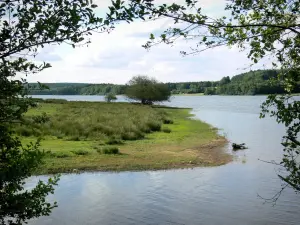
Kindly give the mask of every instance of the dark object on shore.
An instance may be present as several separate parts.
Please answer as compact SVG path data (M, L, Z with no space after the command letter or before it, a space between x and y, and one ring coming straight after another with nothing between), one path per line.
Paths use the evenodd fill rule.
M246 148L245 143L240 144L232 143L232 147L234 151L238 150L247 149L247 146Z

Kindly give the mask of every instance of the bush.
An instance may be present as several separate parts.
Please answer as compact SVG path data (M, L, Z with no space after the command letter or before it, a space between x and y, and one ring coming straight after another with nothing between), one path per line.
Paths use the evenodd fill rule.
M21 126L16 130L17 134L18 134L25 137L29 137L29 136L33 135L33 131L32 128Z
M80 137L78 136L72 136L74 137L70 137L65 140L69 141L80 141Z
M149 127L146 125L139 127L139 129L144 133L151 133L151 131L150 127Z
M166 127L165 127L161 130L165 133L171 133L171 129L170 129Z
M71 151L73 154L78 155L87 155L90 153L88 151L84 150L75 150Z
M62 152L55 152L47 151L49 152L45 153L51 157L60 158L65 158L70 157L70 154Z
M157 121L151 121L147 123L148 127L152 130L150 131L160 131L161 129L161 123Z
M114 138L111 138L104 143L110 145L119 144L123 144L122 140Z
M144 138L145 135L143 133L139 132L134 132L128 131L130 132L123 133L121 137L122 137L123 140L136 140Z
M50 117L44 112L43 111L42 115L32 116L33 123L38 124L42 124L47 122L50 121Z
M101 154L120 154L119 149L120 148L114 147L104 147L106 148L98 149L97 148L97 152Z
M45 98L44 103L52 103L63 104L69 102L67 100L63 99L46 99Z
M65 136L63 133L59 132L58 132L53 135L57 137L57 139L63 139Z
M109 102L117 100L117 98L115 94L113 93L107 93L105 96L105 101L109 103Z
M163 120L164 125L165 124L173 124L174 123L172 119L166 118Z

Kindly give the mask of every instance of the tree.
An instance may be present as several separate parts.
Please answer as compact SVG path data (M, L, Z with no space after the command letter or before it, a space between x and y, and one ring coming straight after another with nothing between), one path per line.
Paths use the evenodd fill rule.
M226 77L224 77L220 80L219 85L225 85L230 83L230 77L228 76Z
M39 149L39 140L35 143L24 146L16 136L13 129L13 124L18 123L22 123L23 115L30 107L34 107L34 103L30 98L26 97L28 91L26 83L26 80L16 78L17 74L24 73L26 76L31 73L36 73L51 66L48 63L38 64L28 61L37 55L38 51L46 45L66 43L75 47L79 44L85 44L90 41L85 37L91 34L92 30L96 29L100 32L109 31L113 26L115 20L102 19L95 16L92 10L97 6L86 0L51 0L47 1L35 0L2 0L0 4L0 109L0 211L0 224L21 224L32 218L38 217L44 215L49 215L56 203L51 204L46 201L46 196L54 191L54 187L57 183L58 177L49 178L48 182L39 181L36 187L30 190L24 190L24 179L28 178L42 162L44 153Z
M112 101L118 100L117 99L117 98L115 94L110 92L111 93L107 93L105 96L105 101L109 103Z
M216 91L214 87L207 87L205 90L204 94L207 95L215 95L216 93Z
M142 104L153 104L153 102L157 102L169 100L171 93L169 89L167 84L159 83L156 79L152 78L148 78L147 76L135 76L128 82L128 86L125 91L125 94L128 98L141 101Z
M174 3L158 5L154 1L142 0L132 0L128 5L122 4L117 7L112 7L110 15L113 19L115 14L132 21L136 19L150 20L162 18L170 18L174 21L174 25L167 29L159 35L150 34L150 40L143 46L148 49L159 43L172 44L179 40L183 40L191 41L195 44L190 52L182 51L182 55L196 54L204 51L208 49L226 45L231 46L236 46L243 50L247 50L247 56L254 64L259 62L262 58L269 57L272 61L273 67L280 71L277 79L284 82L285 91L288 93L284 96L269 96L267 100L262 106L262 118L268 113L276 118L279 123L283 123L287 128L287 133L282 144L284 148L285 153L282 160L279 164L285 168L288 173L277 175L288 185L298 191L300 191L300 164L296 159L300 152L299 150L300 144L299 139L300 125L298 121L300 114L299 102L291 99L290 93L297 85L300 79L300 26L299 22L300 2L296 0L234 0L228 1L225 10L229 11L230 16L225 16L218 18L213 18L202 13L202 8L197 6L197 1L193 0L185 0L185 3L179 4Z

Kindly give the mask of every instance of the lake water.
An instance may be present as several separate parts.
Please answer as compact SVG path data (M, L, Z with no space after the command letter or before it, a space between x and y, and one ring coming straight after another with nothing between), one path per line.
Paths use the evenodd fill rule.
M113 224L195 224L214 225L223 224L227 225L254 224L262 225L271 224L300 224L300 196L290 189L284 191L275 206L265 202L258 195L269 199L281 189L281 183L276 175L277 168L273 165L261 161L280 160L282 154L281 139L285 130L283 126L279 125L272 118L259 119L260 105L264 100L265 96L175 96L166 105L192 108L196 118L203 120L220 129L220 133L226 136L230 141L240 143L245 142L249 149L234 153L235 160L231 163L219 167L187 169L163 171L133 172L110 173L104 172L63 175L54 195L49 198L58 202L59 207L54 210L50 217L42 217L29 223L32 224L65 224L69 225L78 224L104 225ZM34 96L45 98L61 98L70 100L91 101L103 101L103 97L99 96ZM27 183L28 187L33 186L38 179L42 179L46 177L34 177ZM119 96L119 101L126 101L125 97Z

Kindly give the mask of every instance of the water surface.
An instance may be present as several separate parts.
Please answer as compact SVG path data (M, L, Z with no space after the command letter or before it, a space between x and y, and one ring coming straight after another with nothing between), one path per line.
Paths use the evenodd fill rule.
M260 103L264 101L265 96L175 96L170 102L166 102L167 105L192 108L196 118L203 120L220 129L220 133L226 136L230 141L239 143L245 142L250 149L233 154L235 158L234 162L220 167L187 169L163 171L135 172L108 173L104 172L63 175L54 195L49 198L58 202L59 207L54 210L50 217L43 217L31 222L30 224L79 224L103 225L114 224L225 224L231 225L249 224L300 224L300 213L299 196L289 189L282 194L276 205L266 204L258 195L269 199L280 190L281 184L276 175L276 167L258 160L280 160L282 154L281 139L285 130L283 126L279 125L272 118L259 119ZM91 101L103 101L103 97L97 96L37 96L45 98L62 98L70 100ZM33 185L37 180L45 177L39 177L30 179L28 186ZM122 102L127 100L123 97L118 97Z

